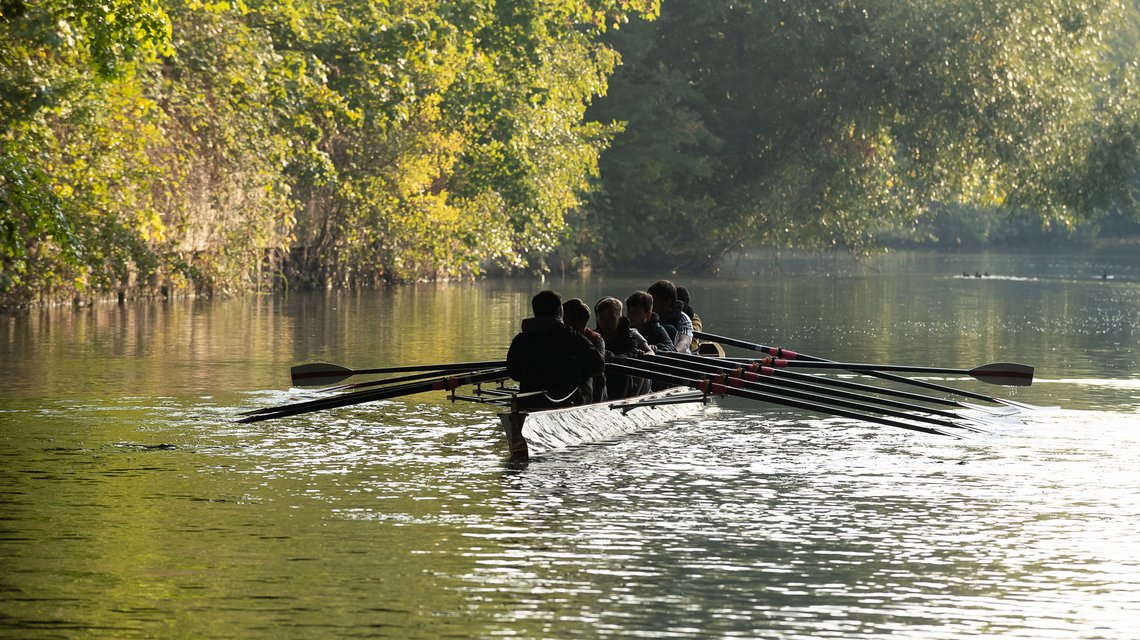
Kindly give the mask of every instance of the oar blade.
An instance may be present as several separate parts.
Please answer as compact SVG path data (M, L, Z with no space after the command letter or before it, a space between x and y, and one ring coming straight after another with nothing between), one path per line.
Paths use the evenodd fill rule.
M1001 417L1008 416L1020 413L1020 409L1014 406L1008 406L992 407L961 401L956 401L956 404L964 408L971 410Z
M992 384L1006 386L1031 386L1035 369L1031 366L1015 363L991 363L969 370L969 375L980 381Z
M1061 410L1061 407L1056 405L1050 406L1044 406L1034 405L1012 400L998 398L997 401L1005 405L1021 410L1040 413L1051 413Z
M309 363L292 367L290 371L292 384L296 386L326 386L335 384L355 375L356 371L340 365L328 363Z
M331 409L437 390L451 390L464 385L503 380L508 377L505 369L492 369L478 372L467 372L460 375L446 376L435 379L392 386L381 389L355 392L326 398L320 398L304 402L268 408L255 412L245 412L237 422L242 423L251 423Z

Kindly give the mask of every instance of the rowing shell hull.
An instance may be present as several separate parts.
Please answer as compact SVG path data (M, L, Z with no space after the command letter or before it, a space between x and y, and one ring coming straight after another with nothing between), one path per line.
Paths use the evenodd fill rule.
M704 406L698 395L693 402L667 403L693 394L693 389L677 387L662 391L617 401L538 411L499 414L513 461L526 461L529 449L548 450L611 439L634 430L693 415L703 410ZM663 404L646 404L661 401L667 402Z

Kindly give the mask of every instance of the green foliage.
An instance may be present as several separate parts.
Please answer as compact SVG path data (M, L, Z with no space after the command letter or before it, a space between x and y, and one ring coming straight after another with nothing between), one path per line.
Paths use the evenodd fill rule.
M660 259L675 264L705 265L741 242L821 248L841 246L857 252L874 248L880 231L918 226L933 201L1032 210L1050 224L1070 225L1115 203L1138 166L1138 100L1134 63L1111 75L1105 42L1127 10L1122 4L1085 0L952 0L947 2L710 0L702 3L666 3L660 20L612 34L611 41L626 61L611 81L611 92L590 115L600 121L627 120L626 132L602 158L603 188L591 203L613 259Z
M933 202L1031 210L1051 224L1068 225L1121 202L1119 189L1136 175L1139 129L1135 56L1137 7L1086 0L902 2L715 0L667 5L658 21L659 0L393 0L45 0L0 3L0 306L116 291L144 292L173 287L209 291L257 290L285 280L326 287L476 275L492 267L521 268L550 254L708 264L742 242L867 250L887 231L913 232Z
M166 47L169 27L163 10L148 2L47 2L5 5L0 31L0 166L0 304L22 303L38 297L49 298L109 285L110 281L123 276L126 262L149 257L139 238L150 230L152 212L138 205L136 187L147 163L139 163L145 138L155 133L147 116L151 101L140 95L130 81L130 65L144 63Z
M517 3L423 0L378 3L367 0L145 0L50 0L36 4L6 3L0 27L0 95L3 99L0 305L64 297L77 292L193 287L209 291L259 288L287 276L313 285L344 285L476 274L491 265L518 266L530 255L549 251L565 234L567 213L579 205L612 128L581 122L585 106L604 89L616 57L596 37L636 13L653 16L657 0L535 0Z
M28 238L53 238L58 251L65 253L65 260L76 261L82 248L74 235L74 228L63 207L62 203L52 190L48 176L24 156L21 148L8 140L4 140L0 158L0 292L19 292L21 297L27 296L30 288L27 280L30 261L35 261L38 247L34 243L30 248Z
M653 4L553 2L507 3L459 2L414 2L377 6L356 2L333 3L317 13L305 5L250 4L254 22L271 35L276 51L287 51L325 79L323 92L310 93L303 124L326 161L319 172L299 172L294 192L302 207L296 230L304 274L323 285L475 275L488 265L520 266L528 253L551 251L565 229L565 213L578 205L609 129L580 123L587 102L604 89L615 58L586 35L618 20L630 9L653 11Z

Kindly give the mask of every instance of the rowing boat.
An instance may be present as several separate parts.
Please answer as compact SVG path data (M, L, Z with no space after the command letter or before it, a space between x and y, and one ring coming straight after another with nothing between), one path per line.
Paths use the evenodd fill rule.
M975 423L987 421L952 411L879 396L891 395L919 402L976 408L955 401L803 374L776 377L777 370L769 365L793 366L783 358L769 358L762 362L725 360L718 348L717 357L682 354L658 354L637 358L615 357L605 365L608 372L675 386L667 390L621 400L555 409L527 410L519 408L544 391L523 392L507 383L507 368L497 367L423 381L423 375L352 384L351 389L386 383L386 388L352 393L244 412L239 422L255 422L435 390L449 389L451 399L497 405L512 462L528 462L531 447L546 450L613 438L625 432L695 414L702 409L709 396L729 396L925 433L954 436L948 429L982 430ZM884 371L960 373L991 384L1026 387L1032 382L1033 367L1014 363L994 363L970 369L834 362L778 349L777 354L804 359L794 365L859 371L885 377ZM293 368L309 384L318 379L327 384L357 374L418 370L424 367L405 366L355 371L338 365L317 363ZM921 381L890 375L890 379L1030 410L1034 407ZM436 370L430 377L449 371L503 364L495 361L425 366ZM460 393L459 388L472 386L473 390ZM772 349L758 344L758 350Z
M693 415L702 410L705 398L704 394L687 387L674 387L668 389L626 399L552 409L527 411L516 408L499 414L506 438L512 462L527 462L532 447L539 450L550 450L609 439L642 428Z

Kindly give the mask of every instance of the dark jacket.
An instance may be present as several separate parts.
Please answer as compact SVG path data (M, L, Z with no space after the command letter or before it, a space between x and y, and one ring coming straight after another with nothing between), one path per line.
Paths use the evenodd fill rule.
M649 319L643 327L639 330L648 343L654 348L655 352L676 352L676 348L673 339L665 328L661 323L657 313L651 313ZM660 381L656 381L651 383L651 389L655 391L667 388L672 385Z
M623 316L618 319L618 326L615 332L609 335L604 335L607 361L614 357L626 357L635 358L640 356L641 352L638 348L638 341L634 336L635 332L632 328L627 317ZM641 378L607 370L605 377L605 381L607 392L607 399L614 400L635 396L649 391L649 382Z
M630 325L627 317L623 316L618 319L618 326L616 331L611 335L602 334L608 354L615 356L638 357L637 343L633 336L633 331ZM601 333L600 328L597 332Z
M674 342L667 331L661 323L658 314L652 312L644 327L639 330L648 343L658 352L676 352Z
M527 318L522 324L522 332L514 337L507 355L507 371L512 378L520 383L520 392L546 391L547 401L531 399L523 405L531 407L555 404L583 404L590 401L588 393L581 390L582 385L594 375L603 372L604 357L584 335L568 327L558 317Z
M608 399L606 374L601 371L591 376L580 385L584 397L588 397L590 402L602 402ZM603 358L604 362L607 353L606 342L601 333L585 327L582 333Z

